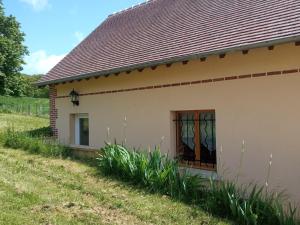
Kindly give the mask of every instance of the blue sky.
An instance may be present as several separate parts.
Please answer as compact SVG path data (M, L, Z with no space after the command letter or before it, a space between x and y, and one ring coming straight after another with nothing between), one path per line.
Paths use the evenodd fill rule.
M120 10L130 7L144 1L145 0L3 0L5 11L7 15L13 14L21 24L22 30L26 35L25 45L29 48L30 55L25 58L26 63L23 72L28 74L45 73L50 69L79 43L85 37L97 27L108 15Z

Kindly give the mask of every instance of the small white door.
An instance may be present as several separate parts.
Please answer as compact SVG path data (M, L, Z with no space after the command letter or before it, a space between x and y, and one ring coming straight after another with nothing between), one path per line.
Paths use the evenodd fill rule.
M88 114L79 114L75 116L75 143L76 145L89 146L89 121Z

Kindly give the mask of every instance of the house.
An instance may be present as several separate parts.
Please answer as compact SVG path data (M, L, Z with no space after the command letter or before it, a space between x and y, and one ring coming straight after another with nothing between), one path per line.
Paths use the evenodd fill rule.
M182 164L196 169L213 171L223 176L234 176L239 173L241 182L255 181L261 184L268 183L269 188L286 189L292 199L300 201L300 71L300 1L292 0L243 1L229 0L151 0L144 3L111 15L47 74L38 82L40 86L50 85L51 119L51 126L59 142L88 151L100 148L107 141L117 141L132 147L148 149L158 146L171 157L180 157ZM270 178L266 175L272 160Z

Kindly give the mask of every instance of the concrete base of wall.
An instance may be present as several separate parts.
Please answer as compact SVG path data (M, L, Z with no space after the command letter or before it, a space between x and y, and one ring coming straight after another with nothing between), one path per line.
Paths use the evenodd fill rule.
M98 157L100 151L95 149L89 149L74 147L71 146L72 152L75 157L86 159L92 159Z
M192 174L193 175L199 175L204 178L216 180L219 180L220 178L217 173L216 171L212 171L199 169L186 167L180 166L180 168L182 171L186 171Z

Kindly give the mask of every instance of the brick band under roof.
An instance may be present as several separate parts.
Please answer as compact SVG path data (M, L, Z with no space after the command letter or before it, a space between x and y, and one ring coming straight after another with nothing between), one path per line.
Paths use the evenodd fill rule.
M212 52L221 51L228 49L240 48L262 43L266 46L276 40L298 39L300 35L300 0L173 0L153 0L146 3L110 16L46 75L40 80L40 84L47 84L91 74L101 74L111 71L117 72L129 67L149 64L161 61L194 55L208 54Z
M231 76L214 78L212 79L197 80L193 81L188 81L180 82L176 83L162 84L147 86L138 87L123 89L108 90L95 92L85 93L81 93L80 96L100 95L124 92L138 91L152 89L158 89L171 87L182 86L189 86L199 84L205 84L214 82L227 81L249 78L255 78L269 76L267 77L278 75L288 75L299 74L300 70L300 69L295 68L295 69L282 70L266 72L257 73L242 75ZM70 97L66 95L64 96L57 96L56 98L66 98Z

